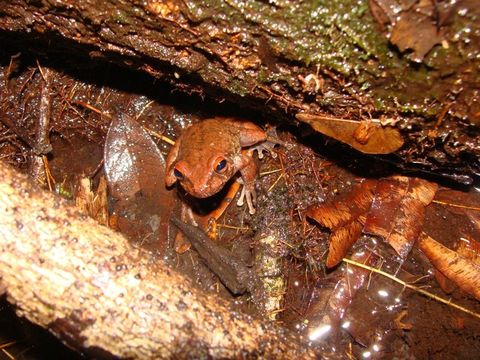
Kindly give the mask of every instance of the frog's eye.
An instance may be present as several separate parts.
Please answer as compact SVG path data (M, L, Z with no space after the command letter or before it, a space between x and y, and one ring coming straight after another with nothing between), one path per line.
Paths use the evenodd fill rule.
M226 159L221 159L217 164L215 168L215 170L217 173L221 173L226 169L227 161Z
M174 176L179 180L183 180L184 178L184 177L183 173L178 170L179 169L174 168Z

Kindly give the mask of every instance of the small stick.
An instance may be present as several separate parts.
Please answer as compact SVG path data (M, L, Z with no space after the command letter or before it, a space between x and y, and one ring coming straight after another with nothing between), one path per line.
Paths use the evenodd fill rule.
M388 273L370 266L363 264L347 258L342 258L343 262L362 268L381 275L386 277L402 285L407 288L420 293L432 299L445 304L480 319L480 314L473 311L455 303L450 300L445 299L427 291L415 286L408 283Z
M108 113L101 110L85 102L81 101L75 101L74 104L76 104L86 108L105 117L112 120L112 116ZM145 127L144 128L149 134L154 136L171 145L175 145L175 141L150 129ZM145 109L145 108L149 106L154 101L151 101L144 107L136 117L137 121L139 119L138 118Z
M167 137L152 130L148 128L144 127L144 128L149 134L154 136L169 144L173 146L175 143L175 141Z
M454 204L438 200L433 200L432 203L436 203L438 204L445 205L453 207L461 208L471 210L480 211L480 208L478 207L466 206L467 205Z
M43 155L52 151L52 146L49 139L51 112L51 96L50 91L51 81L50 77L51 71L48 69L42 69L37 59L37 65L44 81L41 91L38 122L36 128L35 145L33 149L36 155Z
M46 156L44 155L41 156L41 157L44 167L46 180L49 188L50 193L51 192L53 191L53 187L52 184L54 185L56 182L49 168L48 164L48 160Z

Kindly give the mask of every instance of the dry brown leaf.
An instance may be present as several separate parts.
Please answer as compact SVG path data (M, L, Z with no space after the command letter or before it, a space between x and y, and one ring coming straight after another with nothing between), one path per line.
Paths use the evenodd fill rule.
M431 49L435 45L441 43L443 37L438 31L437 25L432 20L430 16L414 11L402 12L397 21L393 27L390 39L391 43L397 46L402 52L408 49L414 50L410 59L416 62L421 62L425 56Z
M107 190L107 184L104 176L100 176L99 183L95 193L92 189L92 180L86 177L79 180L79 184L76 188L75 197L75 205L83 212L94 219L102 225L108 225L109 223L108 203Z
M466 292L472 295L478 300L480 300L480 266L458 254L458 253L444 246L436 241L426 234L422 233L419 243L419 246L422 251L429 259L432 264L443 274Z
M326 227L332 230L329 247L329 252L326 263L326 266L330 268L338 264L344 257L348 251L361 234L362 228L362 220L369 208L373 199L373 191L376 184L375 180L366 179L361 183L354 187L350 192L343 194L334 200L325 204L320 204L309 207L306 212L306 216L313 219L321 225Z
M443 188L438 191L435 197L435 202L442 205L449 211L456 214L468 217L475 230L474 232L480 233L480 194L476 191L465 192Z
M457 287L455 283L450 280L442 273L438 270L435 270L434 276L441 289L447 294L449 294L453 292Z
M379 181L375 190L375 198L365 221L364 232L380 236L384 238L386 242L390 244L403 259L407 256L418 237L422 229L425 211L425 207L432 201L438 186L434 183L429 182L421 179L396 176L383 179Z
M474 263L478 266L480 266L480 242L479 242L472 238L467 235L462 238L458 245L456 250L458 254Z
M162 154L145 129L131 117L124 113L119 112L112 120L106 138L104 150L104 167L108 185L112 199L112 211L117 217L116 223L119 231L132 241L151 250L163 253L168 246L169 220L173 205L173 194L164 187L165 161Z
M326 261L326 267L331 268L335 266L340 263L354 243L360 236L362 232L362 224L358 221L353 221L349 223L333 232L330 238L329 249L328 255Z
M367 217L364 228L365 232L380 236L386 239L391 233L392 221L397 216L401 202L408 190L408 177L396 176L394 177L384 178L379 180L375 189L375 197Z
M371 121L366 124L352 120L300 113L296 115L297 119L310 125L317 131L349 145L358 151L369 154L388 154L394 152L403 146L404 141L400 133L397 129L390 127L384 127L377 121Z

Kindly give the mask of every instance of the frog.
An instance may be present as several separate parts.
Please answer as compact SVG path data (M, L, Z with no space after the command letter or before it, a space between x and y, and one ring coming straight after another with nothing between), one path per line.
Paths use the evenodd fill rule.
M207 198L217 193L240 171L243 187L237 205L242 206L246 202L250 214L255 214L255 205L256 200L255 181L257 174L257 167L253 158L253 151L241 151L244 149L267 142L267 132L257 125L250 121L228 117L215 117L203 120L188 127L179 137L167 155L166 166L165 184L169 188L178 182L187 193L197 198Z

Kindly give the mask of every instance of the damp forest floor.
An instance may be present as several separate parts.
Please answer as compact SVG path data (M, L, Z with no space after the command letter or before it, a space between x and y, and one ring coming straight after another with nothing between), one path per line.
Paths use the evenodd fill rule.
M112 202L109 194L102 205L108 214L107 225L123 232L135 245L143 247L178 270L188 274L196 285L205 291L236 302L239 309L275 322L309 338L308 346L336 349L330 353L340 358L365 358L472 359L480 357L480 318L434 300L377 273L358 269L341 261L328 269L326 263L335 229L320 225L306 215L313 205L333 203L348 207L353 201L350 197L364 181L409 181L417 177L437 188L435 198L422 208L421 230L447 247L458 249L461 242L477 245L480 238L480 193L475 186L466 187L426 173L403 171L380 158L365 156L306 127L280 126L275 131L283 143L262 159L254 158L259 168L257 210L253 216L233 201L216 221L215 243L230 251L254 269L254 283L248 292L234 297L185 238L179 241L174 231L162 231L170 226L166 218L157 219L156 214L180 214L183 203L189 204L200 217L210 213L221 201L228 189L212 198L201 201L186 199L181 189L152 188L153 180L161 176L164 169L149 166L130 180L142 183L144 197L161 195L158 211L151 206L131 208L131 203L121 201L122 191L116 194L116 201ZM89 73L75 71L74 67L40 61L27 55L0 53L0 117L10 119L0 123L0 158L30 175L46 189L75 202L78 197L81 180L88 178L95 193L105 175L107 136L114 114L125 113L144 129L164 158L172 145L164 139L175 140L186 126L214 116L245 117L263 127L274 126L259 115L230 103L217 104L204 99L173 92L171 88L144 75L104 64ZM399 256L382 237L362 234L346 247L345 258L367 261L374 268L381 269L402 280L460 305L474 314L480 314L480 302L462 290L462 285L438 281L437 270L415 243L404 257ZM12 309L4 301L0 318L0 347L18 359L42 359L61 354L74 355L50 337L13 315ZM135 229L123 222L121 214L130 212L140 219ZM50 105L47 128L37 120L45 117L45 109L41 106L47 96ZM471 246L471 261L478 261L480 247ZM153 219L159 236L144 236L151 233ZM131 138L146 141L143 133ZM382 204L387 210L399 204ZM43 143L49 151L38 149ZM0 352L0 358L9 356Z

